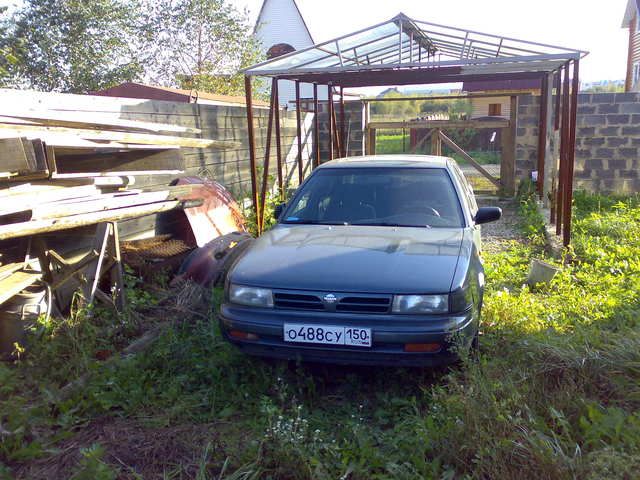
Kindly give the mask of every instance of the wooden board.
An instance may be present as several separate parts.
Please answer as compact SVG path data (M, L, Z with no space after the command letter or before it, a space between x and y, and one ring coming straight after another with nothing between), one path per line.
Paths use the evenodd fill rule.
M77 215L136 206L159 202L176 197L170 190L153 192L142 192L128 191L79 199L48 203L33 207L32 212L32 220L51 219L61 219L73 215Z
M84 140L97 141L113 141L123 143L164 146L175 146L199 148L218 148L222 149L235 148L238 146L238 142L229 142L207 139L138 133L61 127L32 126L4 124L0 124L0 130L12 132L15 135L27 136L33 138L39 138L44 135L53 133L56 134L64 134L78 137Z
M88 156L82 155L63 155L56 150L56 158L57 170L58 174L74 173L142 171L167 170L184 170L184 162L181 150L171 150L149 151L141 150L126 152L101 153Z
M166 201L144 205L90 213L54 219L41 220L18 223L7 225L0 225L0 240L23 237L37 234L65 230L105 222L111 222L153 214L180 208L184 205L182 201Z
M8 109L3 108L0 123L9 123L27 125L52 126L62 126L84 128L96 128L100 127L104 129L149 132L167 132L197 134L201 133L200 129L175 125L141 121L135 120L115 119L100 114L83 112L17 109Z
M27 138L32 140L37 139L41 140L49 147L66 147L76 149L83 149L86 151L98 151L124 149L156 149L179 148L178 146L154 145L128 143L104 140L102 141L94 141L81 138L71 133L58 133L39 130L34 130L30 132L28 131L19 132ZM10 129L0 129L0 139L10 138L14 138L17 134Z
M7 277L0 280L0 304L5 302L20 292L40 279L42 275L40 273L24 272L18 271Z
M12 138L0 139L0 172L5 172L28 171L32 170L35 165L30 163L30 159L27 155L22 139L18 137Z

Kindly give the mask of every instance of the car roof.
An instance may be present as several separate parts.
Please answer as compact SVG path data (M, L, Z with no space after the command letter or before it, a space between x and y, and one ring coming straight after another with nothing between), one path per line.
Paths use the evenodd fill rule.
M349 157L333 160L322 164L318 168L372 168L376 167L381 168L390 168L394 167L411 168L447 168L449 162L453 162L451 158L440 156L399 154L401 155L377 155L353 157Z

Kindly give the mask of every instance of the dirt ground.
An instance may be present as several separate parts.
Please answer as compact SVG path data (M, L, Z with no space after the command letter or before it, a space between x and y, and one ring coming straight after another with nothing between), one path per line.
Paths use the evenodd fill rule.
M483 250L490 253L496 253L506 250L511 241L523 241L524 239L519 227L519 222L517 214L517 205L514 199L502 199L495 197L488 197L478 196L478 203L480 207L498 206L502 209L502 217L499 221L486 224L482 226L482 240Z
M232 425L228 422L222 422L198 424L186 424L168 427L148 425L141 421L128 418L103 417L95 420L79 431L71 438L62 442L56 446L56 453L48 457L31 462L17 470L17 478L38 480L53 479L66 479L71 477L81 458L80 449L99 444L105 451L104 462L120 468L119 479L159 479L171 477L175 468L179 477L196 478L203 448L209 443L213 452L221 452L231 450L230 446L225 444L225 433ZM232 434L230 438L238 438Z

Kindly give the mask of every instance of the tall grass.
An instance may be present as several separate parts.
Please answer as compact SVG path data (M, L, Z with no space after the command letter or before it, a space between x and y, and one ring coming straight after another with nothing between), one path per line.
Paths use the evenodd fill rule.
M525 283L530 259L544 256L539 221L526 194L520 198L525 241L513 242L506 251L485 257L487 280L479 358L449 369L350 368L300 365L251 359L222 342L213 315L198 316L176 324L145 353L105 365L94 362L87 367L94 373L86 386L64 401L55 392L74 372L67 363L86 360L86 356L47 355L0 367L0 463L0 475L25 471L35 461L59 462L60 450L84 448L70 472L100 471L108 479L107 465L115 472L130 471L113 456L111 439L83 443L74 436L98 419L125 419L144 428L208 425L206 441L192 440L192 459L166 457L157 468L185 478L366 479L461 478L496 479L565 479L636 478L640 469L640 209L637 199L609 199L577 194L573 262L559 265L560 271L551 284L529 288ZM35 340L44 351L63 352L72 340L95 349L95 335L88 329L75 339L48 334ZM141 463L150 447L130 444ZM49 371L66 370L58 375L46 375L37 358L47 358Z

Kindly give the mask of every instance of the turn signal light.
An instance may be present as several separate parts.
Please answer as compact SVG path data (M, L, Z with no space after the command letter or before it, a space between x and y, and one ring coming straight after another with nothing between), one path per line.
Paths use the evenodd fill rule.
M440 351L442 347L439 343L409 343L404 346L405 352L418 353L436 353Z
M259 336L252 333L245 332L234 330L229 331L229 336L235 339L240 340L249 340L254 341L259 339Z

